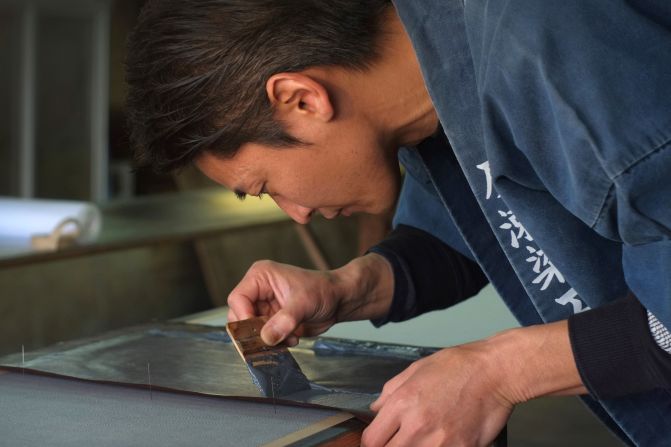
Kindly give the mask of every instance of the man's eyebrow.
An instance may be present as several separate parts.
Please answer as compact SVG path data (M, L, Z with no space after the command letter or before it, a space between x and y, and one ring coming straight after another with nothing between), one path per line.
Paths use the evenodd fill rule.
M236 189L235 188L234 193L238 199L242 201L245 200L245 199L247 195L246 193L238 189Z

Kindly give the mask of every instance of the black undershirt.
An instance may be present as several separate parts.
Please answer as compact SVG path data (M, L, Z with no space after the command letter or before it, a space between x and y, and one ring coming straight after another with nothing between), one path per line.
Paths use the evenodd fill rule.
M646 310L634 296L630 295L607 305L569 317L569 335L578 370L585 385L592 395L600 399L613 398L660 388L671 389L671 356L658 346L650 332ZM386 239L369 251L384 256L392 267L394 279L394 295L388 315L384 318L372 322L377 326L392 322L404 321L429 311L447 308L477 294L489 281L476 263L428 233L410 226L399 225Z
M389 322L397 322L404 321L427 312L447 308L477 294L489 282L477 264L430 234L410 226L399 225L387 238L370 250L385 257L392 267L394 276L394 294L389 313L384 319L372 321L377 327Z
M576 363L583 382L592 395L599 399L614 398L655 389L671 389L671 355L658 346L651 333L646 310L632 293L627 297L588 311L572 315L569 319L569 334Z

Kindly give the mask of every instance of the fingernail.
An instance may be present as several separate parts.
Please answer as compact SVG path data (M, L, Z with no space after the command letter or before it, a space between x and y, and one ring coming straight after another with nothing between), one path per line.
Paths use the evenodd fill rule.
M266 324L266 327L263 328L261 335L264 342L268 345L273 346L277 344L281 338L281 336L277 330L274 325Z

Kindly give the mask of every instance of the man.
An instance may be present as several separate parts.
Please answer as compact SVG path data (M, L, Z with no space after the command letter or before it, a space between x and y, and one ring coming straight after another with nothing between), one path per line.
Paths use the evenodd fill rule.
M165 172L194 162L207 176L243 195L269 195L295 220L305 224L316 211L328 218L356 213L383 213L393 207L399 195L398 159L407 167L392 234L367 254L334 271L321 273L268 262L256 263L229 297L231 321L261 314L272 316L261 334L268 343L321 333L337 321L371 319L376 324L407 319L424 312L449 306L474 295L489 280L524 326L476 343L445 349L418 362L387 383L372 409L378 414L363 436L364 445L486 445L496 436L517 403L543 395L581 394L586 403L626 444L671 446L671 333L671 129L671 4L661 1L507 1L325 0L301 1L159 0L147 4L130 44L129 70L131 126L140 161Z

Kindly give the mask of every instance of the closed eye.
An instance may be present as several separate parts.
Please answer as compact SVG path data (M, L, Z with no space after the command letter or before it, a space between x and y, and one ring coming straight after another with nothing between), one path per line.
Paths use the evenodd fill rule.
M266 195L268 194L267 190L266 189L266 184L264 183L260 191L257 195L258 198L261 199Z
M239 190L235 190L234 193L238 199L238 200L243 201L244 201L247 196L247 194L246 193Z

